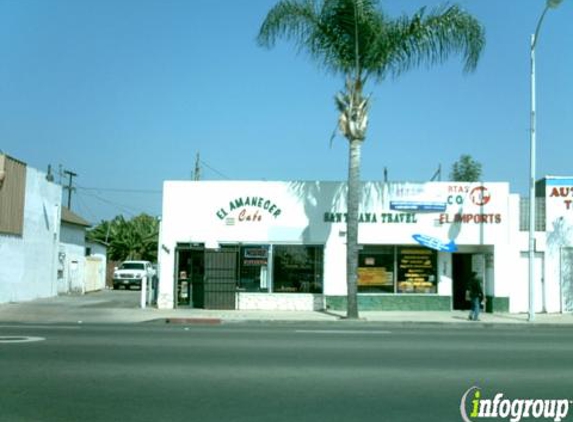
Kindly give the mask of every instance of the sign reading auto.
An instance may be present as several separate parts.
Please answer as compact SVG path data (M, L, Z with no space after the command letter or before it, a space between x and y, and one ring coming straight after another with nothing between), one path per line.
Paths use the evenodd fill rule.
M264 216L270 216L276 219L282 212L278 206L270 200L259 196L247 196L245 197L239 197L229 201L228 206L219 208L216 213L217 217L221 220L226 220L227 224L233 225L236 221L241 222L262 222Z
M447 201L448 205L458 205L461 211L454 214L442 213L437 217L440 224L458 223L489 224L499 224L503 221L500 213L491 213L483 212L487 209L486 207L492 199L492 195L488 188L482 185L478 186L464 185L450 185L448 188L448 194ZM463 212L463 206L468 205L468 201L473 206L480 208L480 212L474 213Z
M563 203L565 210L573 210L573 186L554 186L550 187L549 196L551 198L556 198Z

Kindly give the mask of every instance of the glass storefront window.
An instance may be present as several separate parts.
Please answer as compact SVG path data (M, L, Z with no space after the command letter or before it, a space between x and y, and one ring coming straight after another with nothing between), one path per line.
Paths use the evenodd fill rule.
M395 249L393 246L375 246L365 245L359 252L358 275L358 293L394 293Z
M268 262L269 256L269 249L267 245L251 245L249 246L241 246L239 249L240 258L239 265L239 274L237 286L239 291L254 292L269 292Z
M400 247L398 250L398 293L437 293L437 252L431 249L415 247Z
M281 245L273 246L273 291L279 293L322 293L323 289L323 246Z

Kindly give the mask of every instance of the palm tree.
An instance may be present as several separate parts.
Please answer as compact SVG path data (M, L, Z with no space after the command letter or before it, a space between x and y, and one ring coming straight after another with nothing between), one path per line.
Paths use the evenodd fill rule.
M366 137L369 105L369 97L364 95L364 87L368 81L380 82L389 76L395 77L406 71L424 64L432 65L442 63L453 53L461 54L465 62L464 69L467 73L475 69L485 42L484 29L476 19L455 5L440 7L428 12L424 7L411 17L391 19L379 9L377 0L282 0L269 11L260 29L257 40L261 46L272 48L280 37L293 41L301 51L305 51L326 70L345 78L345 88L335 98L339 114L338 128L349 143L349 163L347 201L347 318L358 319L357 286L358 252L358 210L361 199L360 184L360 168L361 146Z

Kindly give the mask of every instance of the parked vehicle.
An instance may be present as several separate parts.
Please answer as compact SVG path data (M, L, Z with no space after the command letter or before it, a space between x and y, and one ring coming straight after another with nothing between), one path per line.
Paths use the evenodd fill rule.
M130 289L132 285L141 288L142 279L146 276L149 282L151 283L156 275L156 272L151 262L147 261L124 261L119 267L115 269L113 276L113 286L115 290L122 286L127 289Z

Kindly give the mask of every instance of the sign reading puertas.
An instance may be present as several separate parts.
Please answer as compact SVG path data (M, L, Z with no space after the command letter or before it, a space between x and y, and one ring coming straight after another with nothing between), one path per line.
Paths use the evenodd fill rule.
M246 196L230 200L227 207L222 207L216 212L216 216L221 220L225 220L228 225L233 225L237 222L262 222L265 216L270 216L276 219L282 212L280 208L272 201L263 197L257 196Z

